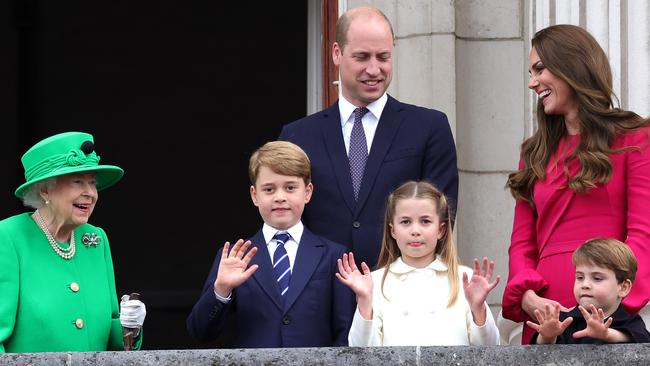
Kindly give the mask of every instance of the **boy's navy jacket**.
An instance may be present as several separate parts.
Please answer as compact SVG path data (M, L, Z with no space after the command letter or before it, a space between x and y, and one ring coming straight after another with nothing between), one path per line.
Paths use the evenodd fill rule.
M632 315L627 313L621 304L611 316L614 319L610 328L626 333L631 337L630 343L650 343L650 335L642 318L637 314ZM562 321L568 317L573 317L573 321L565 330L561 335L557 337L556 344L607 344L603 341L589 337L575 338L572 336L575 332L586 329L586 321L576 305L573 309L568 312L560 312L559 320ZM538 333L535 333L530 344L536 344Z
M225 304L216 299L213 288L222 252L219 250L203 288L201 297L194 306L187 320L187 329L191 336L198 341L205 342L216 339L222 330L226 317L234 317L234 336L232 348L258 348L347 346L347 337L356 306L354 293L334 276L338 270L337 259L342 257L346 247L315 235L305 227L298 249L293 267L289 289L283 302L274 273L268 249L261 230L250 240L258 250L252 259L250 265L256 264L260 266L251 277L233 291L231 302Z

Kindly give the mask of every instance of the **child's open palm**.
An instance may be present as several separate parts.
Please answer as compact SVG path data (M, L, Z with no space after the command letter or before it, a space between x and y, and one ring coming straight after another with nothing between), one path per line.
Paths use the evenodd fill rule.
M490 291L498 284L500 277L497 275L494 282L490 282L494 269L494 262L490 261L488 266L488 258L484 256L482 265L479 269L479 261L475 257L472 278L468 279L467 273L463 272L463 288L466 299L470 307L475 324L482 326L485 322L487 318L487 309L485 301Z
M587 325L585 329L578 331L573 334L573 338L589 337L602 340L607 340L608 331L613 321L613 317L609 317L605 322L605 316L602 308L597 309L593 304L590 304L591 315L583 306L579 305L579 309L585 320Z
M251 245L251 241L244 242L243 239L239 239L229 252L230 242L225 242L214 286L214 289L220 296L227 297L233 289L237 287L247 280L257 269L258 265L248 266L252 258L257 251L257 247L253 247L249 252L248 249Z
M560 322L559 317L560 309L560 305L556 303L554 307L546 303L545 308L545 313L543 314L539 309L535 309L534 313L538 323L538 324L527 320L527 325L539 333L537 341L538 344L544 344L555 343L557 336L561 335L566 328L572 323L573 319L572 317L567 317L564 321Z
M354 260L354 256L352 252L348 254L343 254L343 258L338 260L338 273L335 274L338 279L352 290L356 294L359 311L363 318L368 320L372 318L372 298L373 282L369 267L362 261L361 266L362 272L358 269Z
M475 257L473 272L471 279L469 279L467 274L463 272L463 285L465 296L469 304L472 309L482 306L491 290L496 287L501 277L497 275L495 281L490 283L494 270L494 262L492 261L488 262L488 258L484 256L482 263L482 267L479 268L479 261Z
M372 295L372 289L373 283L369 268L364 261L361 265L363 273L358 269L354 260L354 255L350 251L349 255L344 253L342 259L338 259L338 268L339 272L335 275L341 282L347 286L359 297L367 297Z

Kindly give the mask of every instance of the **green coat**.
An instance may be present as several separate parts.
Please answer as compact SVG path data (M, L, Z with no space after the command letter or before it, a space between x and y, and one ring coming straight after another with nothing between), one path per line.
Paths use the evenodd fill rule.
M65 260L55 253L44 234L27 212L0 221L0 352L102 351L123 349L122 335L111 254L106 234L101 228L88 224L82 225L75 230L76 255L70 260ZM101 237L99 246L85 246L82 242L82 236L87 233L95 233Z

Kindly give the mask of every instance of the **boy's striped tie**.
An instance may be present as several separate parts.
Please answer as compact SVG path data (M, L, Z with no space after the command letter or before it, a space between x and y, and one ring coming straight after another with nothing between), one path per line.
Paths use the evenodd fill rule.
M291 274L289 258L284 245L290 237L288 233L277 233L274 237L277 244L273 257L273 265L280 291L281 294L284 300L289 286Z

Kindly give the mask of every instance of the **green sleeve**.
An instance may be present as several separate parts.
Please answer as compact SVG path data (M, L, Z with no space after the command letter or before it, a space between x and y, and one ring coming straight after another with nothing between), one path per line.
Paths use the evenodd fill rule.
M4 228L0 228L0 292L2 299L0 302L0 353L5 353L5 343L12 335L15 324L19 295L19 265L18 256L11 237Z
M119 308L116 290L114 271L109 241L107 236L104 230L98 227L104 240L102 244L104 249L104 255L106 266L106 270L111 301L111 333L109 339L109 343L107 346L107 350L124 350L122 332L119 316Z

